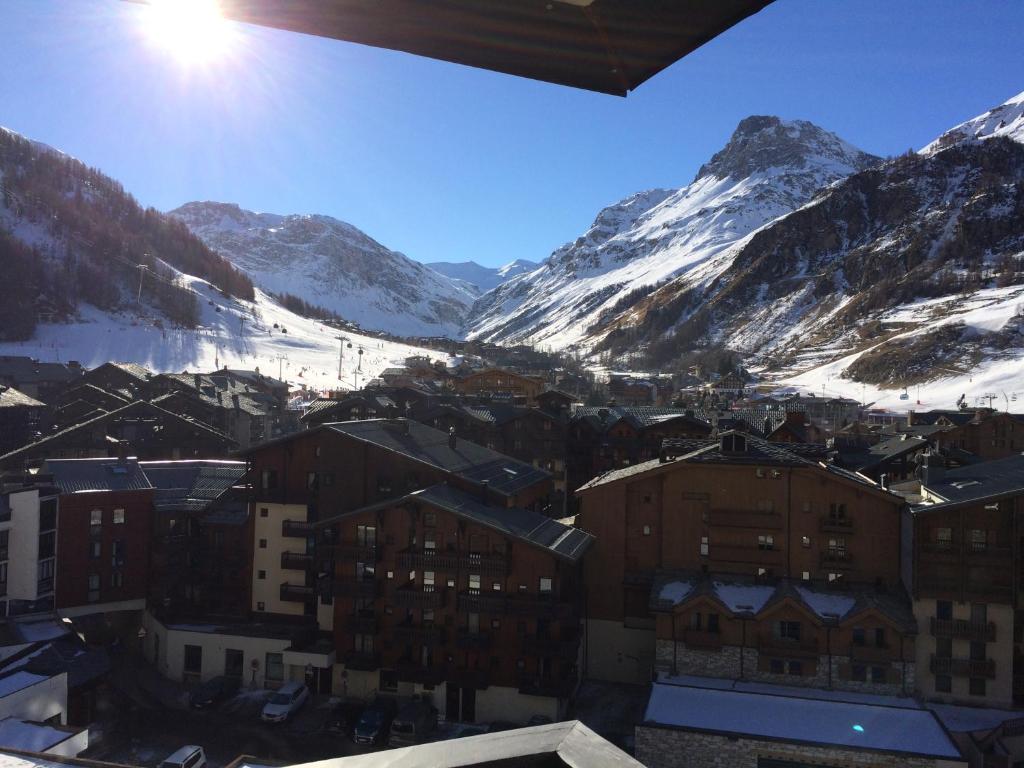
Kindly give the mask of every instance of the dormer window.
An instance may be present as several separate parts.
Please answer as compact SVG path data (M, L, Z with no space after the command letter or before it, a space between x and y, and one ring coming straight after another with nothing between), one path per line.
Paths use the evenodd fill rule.
M745 453L747 449L747 445L746 436L739 434L734 433L723 435L721 439L721 449L723 453L731 453L736 454L741 453Z

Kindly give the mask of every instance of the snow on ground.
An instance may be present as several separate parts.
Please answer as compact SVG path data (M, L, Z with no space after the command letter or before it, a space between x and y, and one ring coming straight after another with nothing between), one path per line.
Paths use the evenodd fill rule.
M107 313L82 303L78 322L66 324L40 324L30 341L0 343L0 355L24 355L44 361L77 361L90 368L108 361L135 362L157 372L208 371L222 367L259 369L263 374L287 380L294 388L303 386L320 391L339 388L356 389L389 367L400 366L408 355L424 355L436 359L447 359L444 353L349 332L343 332L289 312L257 288L255 303L224 297L204 281L184 274L182 278L200 295L201 320L198 329L175 328L144 306L135 312ZM338 376L340 336L346 337L341 381Z

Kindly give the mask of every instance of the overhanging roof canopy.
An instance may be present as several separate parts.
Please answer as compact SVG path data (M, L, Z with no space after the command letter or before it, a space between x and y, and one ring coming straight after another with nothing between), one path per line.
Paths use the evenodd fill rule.
M237 21L371 45L560 84L622 96L707 41L769 4L772 0L220 0L224 16Z

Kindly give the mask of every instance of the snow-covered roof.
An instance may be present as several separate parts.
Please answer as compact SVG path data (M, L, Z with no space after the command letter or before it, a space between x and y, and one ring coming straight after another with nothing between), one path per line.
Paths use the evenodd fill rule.
M49 679L45 676L33 674L28 672L20 671L7 676L0 678L0 698L8 696L14 693Z
M837 748L879 751L944 759L961 760L962 756L934 714L924 709L830 699L811 699L802 697L692 686L658 682L653 685L643 722L646 726L674 728L819 745Z
M43 752L68 739L74 735L73 730L55 728L45 724L25 721L10 717L0 720L0 749L5 748L21 750L29 752Z

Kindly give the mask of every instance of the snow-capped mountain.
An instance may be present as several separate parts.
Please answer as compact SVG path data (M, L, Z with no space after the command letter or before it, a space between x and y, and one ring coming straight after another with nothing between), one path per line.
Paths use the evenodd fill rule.
M210 247L228 259L267 292L294 295L331 311L365 328L412 336L457 335L477 293L467 286L383 246L354 226L323 215L284 215L251 212L232 204L212 202L190 202L170 212Z
M1024 133L1019 128L1023 95L951 130L918 153L908 153L835 182L807 204L761 228L732 247L726 268L704 283L680 277L663 286L615 319L599 347L613 358L639 350L650 365L690 359L709 349L732 350L765 375L804 385L859 395L860 385L894 393L915 384L958 393L938 404L948 407L961 392L972 398L987 391L1024 390L1024 199Z
M662 283L683 275L696 284L710 281L731 263L732 246L762 226L808 202L817 191L835 181L878 162L878 158L868 155L831 133L805 121L785 121L776 117L754 116L741 121L727 145L699 170L692 184L677 190L656 189L635 194L601 211L586 234L555 251L540 268L511 280L476 302L468 323L468 336L489 341L527 343L561 349L576 345L589 346L603 335L603 327Z
M426 266L455 280L461 281L470 285L479 293L484 293L493 289L513 278L521 274L535 270L541 265L537 262L533 262L523 259L518 259L496 268L483 266L473 261L463 262L437 262L427 263Z

